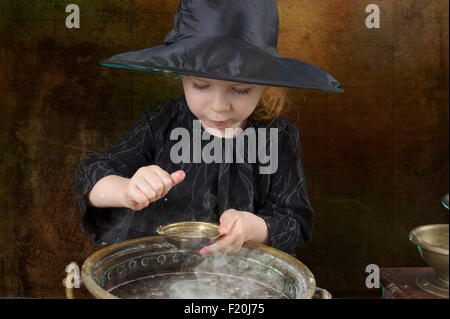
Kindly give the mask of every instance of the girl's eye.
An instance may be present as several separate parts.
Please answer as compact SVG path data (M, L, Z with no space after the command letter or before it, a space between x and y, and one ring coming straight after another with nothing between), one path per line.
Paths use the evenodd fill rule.
M246 90L242 90L234 89L233 87L233 89L236 93L241 95L242 94L248 94L250 92L251 88L245 89ZM194 87L197 89L201 90L205 90L209 88L209 86L200 86L194 83Z
M203 90L207 89L209 86L203 86L205 87L198 86L198 85L194 83L194 86L196 89Z
M248 89L242 90L240 90L234 89L237 94L248 94L251 89L249 87Z

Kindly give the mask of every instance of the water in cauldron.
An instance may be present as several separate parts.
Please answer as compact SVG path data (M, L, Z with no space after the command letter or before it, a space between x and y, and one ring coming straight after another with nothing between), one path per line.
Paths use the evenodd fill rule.
M181 272L183 273L175 273L155 275L133 281L127 282L108 291L110 293L121 298L132 299L236 299L254 299L261 298L268 299L272 298L281 299L288 299L284 294L263 283L230 275L210 273Z

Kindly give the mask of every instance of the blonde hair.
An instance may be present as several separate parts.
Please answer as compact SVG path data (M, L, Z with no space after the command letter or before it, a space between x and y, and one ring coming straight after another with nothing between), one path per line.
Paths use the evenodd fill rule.
M288 102L287 88L283 87L267 86L264 90L253 113L250 116L250 118L255 120L260 121L266 125L270 126L276 119L284 110ZM181 78L179 74L171 72L163 72L162 74L164 78L168 80L170 84L180 88L182 88Z

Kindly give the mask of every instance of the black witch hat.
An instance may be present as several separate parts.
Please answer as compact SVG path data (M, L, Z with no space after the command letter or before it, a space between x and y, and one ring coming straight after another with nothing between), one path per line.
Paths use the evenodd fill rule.
M321 90L342 93L341 85L335 78L325 71L308 63L298 60L280 57L277 49L279 21L276 0L180 0L175 16L174 27L166 37L162 45L136 51L118 54L102 62L103 66L108 66L158 72L169 72L234 82L242 82L262 85Z

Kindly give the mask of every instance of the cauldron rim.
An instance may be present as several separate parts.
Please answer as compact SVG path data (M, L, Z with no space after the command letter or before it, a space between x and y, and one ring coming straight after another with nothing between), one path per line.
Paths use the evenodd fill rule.
M104 258L112 256L115 252L125 248L136 247L137 250L141 245L150 243L153 244L164 244L168 242L161 236L150 236L136 239L133 239L109 245L98 250L88 257L83 264L81 273L82 281L87 289L95 298L106 299L121 299L105 290L94 280L92 273L93 267ZM297 259L279 250L269 246L249 241L244 244L245 247L260 250L286 262L292 266L300 270L304 275L306 286L305 292L301 295L300 299L311 299L314 295L316 287L316 284L314 276L308 267Z

